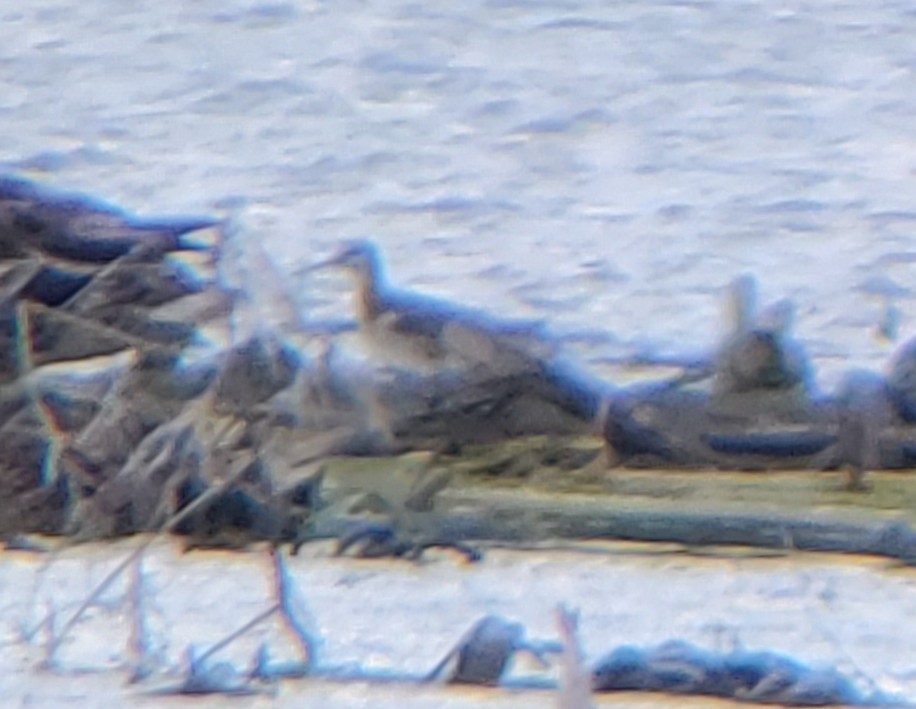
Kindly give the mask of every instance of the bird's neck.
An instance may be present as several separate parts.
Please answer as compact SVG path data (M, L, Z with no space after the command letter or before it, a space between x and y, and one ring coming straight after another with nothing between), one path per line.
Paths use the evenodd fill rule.
M383 287L381 274L377 267L360 274L357 279L356 298L356 309L359 322L363 324L371 323L381 315L384 309L381 291Z

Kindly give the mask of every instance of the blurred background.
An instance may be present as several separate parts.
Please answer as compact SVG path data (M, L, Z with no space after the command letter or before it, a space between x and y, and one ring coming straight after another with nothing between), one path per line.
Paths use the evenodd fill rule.
M340 239L367 236L377 239L387 257L393 281L510 317L545 318L571 355L601 375L608 360L637 353L669 355L705 352L723 335L721 289L735 274L756 274L764 302L790 296L797 305L796 331L814 358L821 386L830 389L849 366L881 368L894 346L887 335L916 333L912 236L916 226L913 180L916 163L916 13L907 2L649 1L464 2L456 4L397 2L113 1L40 0L0 8L0 167L61 187L86 191L145 214L231 212L238 216L237 237L262 242L287 278L287 287L306 320L351 316L341 281L303 276L298 270L329 253Z
M247 0L32 0L0 5L0 168L61 188L91 193L144 215L226 213L237 219L233 238L263 245L285 278L283 289L308 322L352 316L342 279L303 273L344 239L371 236L384 250L393 282L508 317L544 318L571 356L595 373L607 374L610 361L635 354L680 355L709 351L723 334L722 289L738 273L756 274L764 302L790 297L797 305L796 332L814 359L820 385L829 390L848 367L882 368L896 342L916 333L916 254L911 246L916 228L916 11L906 0L549 0L254 2ZM913 576L872 560L701 560L679 556L498 555L473 572L449 561L426 568L327 559L322 552L296 567L328 643L328 662L359 662L370 668L425 668L484 612L512 613L537 633L550 634L550 614L558 601L582 607L585 649L591 661L617 643L657 643L676 636L715 648L726 642L787 651L870 677L889 692L913 689L912 634L901 624L914 615ZM123 678L93 676L76 690L69 676L42 685L32 672L41 650L22 644L21 628L54 607L71 612L125 550L81 547L58 561L7 555L0 588L6 620L1 640L11 647L0 695L26 704L83 706L89 691L120 698ZM168 648L173 657L190 641L206 644L267 603L263 591L226 590L254 556L203 554L181 557L170 547L150 559L149 582L160 606L153 614L184 634ZM105 645L111 626L103 614L101 630L80 629L71 649L95 670L118 664L127 630ZM366 689L334 698L335 706L403 706ZM209 620L188 621L187 603L205 588ZM270 274L251 272L248 288L278 289ZM503 695L504 706L531 706L528 699ZM530 579L508 590L506 577ZM65 570L71 585L53 582Z

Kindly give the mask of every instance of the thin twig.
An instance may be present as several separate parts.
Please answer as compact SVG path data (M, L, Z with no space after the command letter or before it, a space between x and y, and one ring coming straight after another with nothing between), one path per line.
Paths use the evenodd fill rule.
M144 586L143 556L139 555L133 565L129 581L128 596L131 613L131 627L128 645L129 650L135 657L135 664L131 682L138 681L145 678L152 670L152 653L150 648L149 631L146 622L146 614Z
M213 499L222 493L241 478L247 468L243 467L231 476L203 492L202 494L167 520L158 531L148 537L108 574L90 594L49 645L48 653L43 665L47 668L53 661L53 656L66 636L82 618L86 612L124 571L132 563L137 559L163 534L173 529Z
M212 646L199 657L194 658L194 664L198 667L202 667L205 661L226 647L234 641L262 622L267 619L280 609L280 604L276 603Z
M591 709L591 675L585 665L584 658L578 638L578 613L561 605L556 608L556 622L563 645L557 700L557 709Z
M294 582L290 575L283 557L282 549L274 548L271 553L273 562L275 590L283 620L296 639L301 651L303 668L308 669L317 664L317 642L307 628L302 620L296 617L295 590Z

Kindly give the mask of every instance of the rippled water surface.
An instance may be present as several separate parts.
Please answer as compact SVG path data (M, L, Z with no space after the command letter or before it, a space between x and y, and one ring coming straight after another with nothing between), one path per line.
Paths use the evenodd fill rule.
M467 565L446 554L421 565L329 558L330 544L310 544L288 562L300 615L321 642L317 647L318 665L377 674L425 675L481 616L492 613L521 622L531 640L555 640L554 609L559 602L579 608L581 641L587 662L594 663L618 645L652 646L676 637L717 652L766 649L791 654L814 666L834 666L868 694L876 687L895 697L913 697L916 687L911 620L916 607L913 573L889 568L885 560L808 554L773 558L698 558L624 545L551 552L490 551L482 564ZM271 566L267 552L181 554L175 543L157 543L144 555L142 593L147 641L158 675L136 686L127 681L136 656L130 645L132 626L126 574L117 580L61 644L54 673L35 669L45 656L46 633L26 643L22 636L55 609L58 631L82 600L139 541L130 540L116 544L88 545L45 556L8 551L0 556L0 701L7 706L162 706L165 700L148 694L152 687L176 686L184 650L193 643L199 655L272 605ZM345 684L302 678L282 684L277 695L234 700L232 706L329 707L557 707L552 693L357 683ZM275 663L298 659L290 638L273 619L246 633L213 659L245 670L260 644L266 644ZM602 696L598 706L671 708L748 706L719 700L629 694ZM227 706L225 697L168 699L173 707ZM520 657L510 672L515 678L544 676L542 669Z
M395 281L512 316L546 318L579 358L598 366L603 358L647 349L671 354L705 350L722 334L719 290L735 273L757 273L767 301L790 295L798 305L797 329L821 368L821 381L830 384L848 364L881 367L891 347L874 334L889 305L902 313L902 337L916 331L911 244L916 222L912 181L916 167L916 12L907 1L802 2L502 1L449 3L371 2L139 2L37 0L0 9L0 162L60 186L90 191L146 213L241 209L241 237L265 243L287 273L328 252L339 239L371 234L383 245ZM349 313L332 286L292 275L289 284L307 314Z
M341 280L298 273L342 239L369 234L382 244L396 282L508 316L545 318L574 355L598 371L607 358L645 350L671 354L704 351L722 335L720 289L742 271L759 275L765 301L789 296L798 303L797 328L828 387L847 366L882 367L893 346L875 334L890 309L900 311L901 338L916 333L916 198L916 11L907 0L467 1L455 3L336 0L332 2L32 0L0 6L0 166L64 188L91 192L143 213L235 213L240 243L263 243L288 277L289 292L307 318L345 317L349 313ZM303 580L321 623L337 623L328 651L334 660L425 667L455 635L486 611L516 615L542 634L547 610L560 600L582 606L589 657L619 642L654 643L676 635L711 646L720 627L750 646L783 649L850 669L852 661L889 691L913 691L913 578L855 566L652 563L530 557L526 561L497 560L468 575L450 566L380 568L317 562ZM80 706L123 696L120 674L91 675L91 691L74 680L31 673L35 660L19 642L18 623L39 616L53 586L30 564L6 558L1 583L7 667L0 690L11 702ZM256 612L207 576L211 566L157 556L149 564L161 606L154 612L174 625L173 654L192 638L205 644ZM67 574L79 596L101 575L92 552ZM87 647L93 668L118 661L81 629L74 648ZM217 631L189 605L188 589L213 589L204 599ZM435 648L405 629L413 616L435 625ZM446 701L408 690L391 705L429 706ZM382 701L355 688L333 699L342 707ZM269 290L273 278L251 268L249 286ZM525 577L526 596L506 588L505 579ZM501 694L506 706L536 705ZM115 633L110 624L96 622L96 633Z

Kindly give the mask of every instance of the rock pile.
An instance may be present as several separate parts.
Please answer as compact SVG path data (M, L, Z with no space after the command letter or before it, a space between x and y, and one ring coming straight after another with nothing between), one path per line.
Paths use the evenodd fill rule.
M651 386L615 389L558 365L549 342L526 343L532 336L479 314L386 288L375 249L363 242L357 252L376 266L364 272L357 299L374 304L359 326L381 341L406 336L416 349L433 351L436 368L383 367L368 375L341 365L332 334L260 332L206 349L209 334L228 331L240 297L220 276L223 223L210 219L144 220L89 199L50 192L23 180L0 179L0 534L35 531L97 537L160 528L175 512L205 496L176 527L205 541L236 536L298 541L308 535L307 518L320 493L320 461L333 454L382 455L420 449L452 454L466 446L537 434L557 437L600 431L611 465L764 470L850 467L850 486L861 490L866 469L909 467L916 452L913 419L914 346L903 347L888 378L855 376L837 398L818 396L811 390L809 364L791 334L791 307L783 303L758 312L750 279L738 279L732 289L733 331L699 374ZM291 345L293 333L309 345Z
M113 468L124 464L147 434L176 413L176 406L167 406L159 389L181 383L162 384L162 376L193 342L207 322L229 313L233 296L215 289L217 246L212 233L219 225L208 219L146 221L134 218L108 206L81 197L53 194L24 181L0 179L0 412L0 531L62 531L71 499L91 496ZM169 391L168 397L182 399L196 395L200 382L188 380L186 391Z

